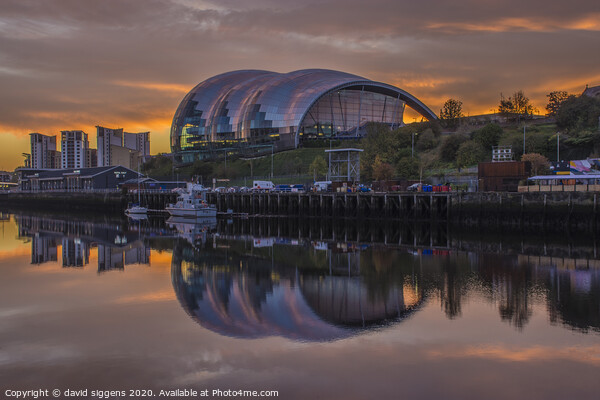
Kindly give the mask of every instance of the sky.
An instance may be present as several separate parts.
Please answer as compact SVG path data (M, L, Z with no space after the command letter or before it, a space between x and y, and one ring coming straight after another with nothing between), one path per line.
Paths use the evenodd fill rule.
M419 98L437 114L447 98L461 99L465 115L494 112L502 94L506 97L521 89L544 114L548 92L561 89L578 95L588 85L600 85L600 6L597 1L505 0L406 1L402 0L77 0L1 0L0 5L0 170L11 170L23 163L21 153L29 151L29 132L60 136L60 130L82 129L90 135L90 146L96 148L96 124L132 132L151 130L151 153L169 152L169 132L173 114L185 94L197 84L214 75L238 69L257 69L286 72L307 68L323 68L339 70L400 87Z

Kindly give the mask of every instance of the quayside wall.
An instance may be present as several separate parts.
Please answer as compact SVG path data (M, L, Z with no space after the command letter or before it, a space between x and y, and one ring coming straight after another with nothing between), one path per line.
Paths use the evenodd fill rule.
M207 193L208 202L216 205L219 212L263 216L278 216L331 218L381 219L399 221L446 221L452 224L467 227L503 227L535 230L539 229L559 231L566 228L591 232L596 230L599 218L598 204L600 193L586 192L517 193L495 192L484 192L474 193L459 192L455 193ZM18 193L0 194L0 207L70 211L83 211L109 213L122 213L130 202L137 202L139 195L132 193L71 193ZM143 192L141 196L141 204L153 210L162 210L167 204L175 201L175 193Z
M127 200L121 193L117 192L96 193L82 192L15 192L17 193L0 194L0 207L15 209L42 210L62 212L87 212L110 213L120 213L127 208Z

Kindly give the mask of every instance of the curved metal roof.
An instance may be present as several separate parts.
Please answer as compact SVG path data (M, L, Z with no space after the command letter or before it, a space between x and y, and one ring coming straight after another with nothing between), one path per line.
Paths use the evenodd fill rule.
M403 90L387 84L369 80L360 76L332 70L320 69L306 69L285 73L279 73L260 70L242 70L229 72L212 77L194 87L185 97L178 108L173 119L172 135L181 135L181 127L186 124L185 119L193 115L196 119L196 124L204 129L204 134L209 138L214 138L216 134L224 132L235 132L235 138L246 138L251 128L284 128L282 133L298 135L298 128L311 106L327 93L339 89L356 89L384 94L405 101L407 105L429 119L437 119L436 115L425 105L415 97Z

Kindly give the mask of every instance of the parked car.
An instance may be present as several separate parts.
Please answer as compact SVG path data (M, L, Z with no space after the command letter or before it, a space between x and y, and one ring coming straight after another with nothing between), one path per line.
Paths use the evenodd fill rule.
M421 185L421 183L416 183L407 187L407 190L410 191L418 191Z
M278 192L290 192L291 190L291 189L290 185L286 184L279 184L278 186L277 184L273 190L273 191Z

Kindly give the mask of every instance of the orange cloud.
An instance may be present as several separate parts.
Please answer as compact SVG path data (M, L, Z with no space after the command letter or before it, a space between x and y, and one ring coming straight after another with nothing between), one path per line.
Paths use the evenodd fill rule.
M432 350L428 352L428 356L432 358L479 358L505 362L532 362L566 360L576 362L589 364L597 366L600 365L600 346L597 345L593 346L575 346L559 348L544 346L537 346L525 348L507 348L500 346L482 346L480 347L468 346L461 349L441 350Z
M548 32L560 30L577 30L600 31L600 14L596 13L576 20L569 21L529 18L502 18L495 21L490 21L483 23L441 22L431 23L427 25L427 29L449 31L491 32L527 31L536 32Z
M170 301L175 299L175 293L171 290L163 290L165 291L160 291L145 293L129 296L117 298L114 302L118 304L127 304L144 303L155 302Z
M177 93L181 93L185 94L191 90L191 86L187 85L171 84L167 83L153 82L140 82L124 81L118 80L110 82L116 85L121 86L137 88L159 91L164 91Z

